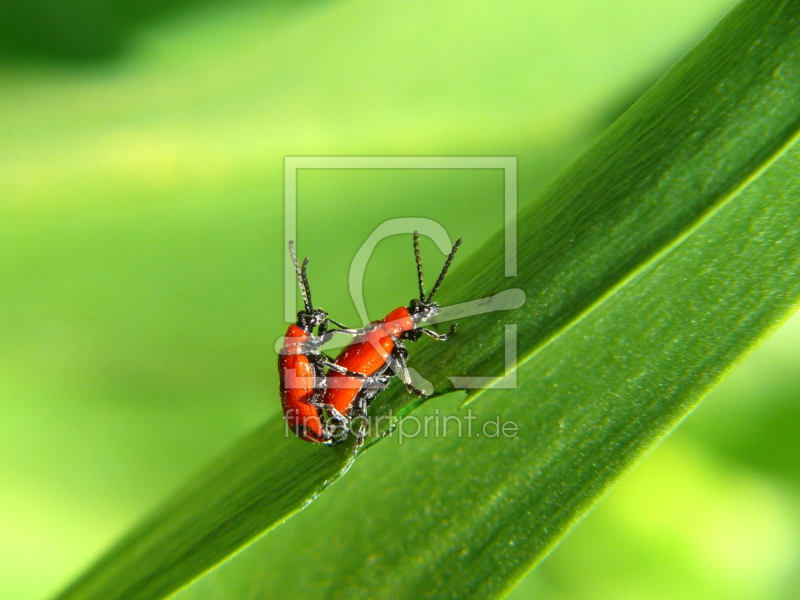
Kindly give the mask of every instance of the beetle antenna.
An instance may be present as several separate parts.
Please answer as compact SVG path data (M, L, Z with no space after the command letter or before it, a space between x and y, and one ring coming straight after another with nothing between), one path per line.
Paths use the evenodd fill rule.
M303 262L302 269L302 277L307 296L308 302L307 311L313 311L313 304L310 290L310 286L308 281L306 272L307 266L310 258L306 257Z
M294 265L298 280L302 297L306 311L311 311L312 309L310 292L305 274L305 269L308 262L308 258L305 259L302 270L298 262L293 240L289 239L288 244L290 255Z
M463 238L459 238L455 243L446 261L438 279L437 280L431 292L426 301L426 302L430 302L432 298L438 289L444 278L457 251L463 240Z
M420 295L420 301L423 302L425 301L425 296L423 280L423 270L419 246L419 235L418 231L414 231L414 250L416 262Z

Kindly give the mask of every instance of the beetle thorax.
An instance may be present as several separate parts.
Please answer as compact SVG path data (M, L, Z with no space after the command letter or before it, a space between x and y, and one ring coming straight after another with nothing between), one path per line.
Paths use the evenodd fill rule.
M412 318L415 325L417 325L433 317L438 314L440 310L438 305L434 302L422 301L416 299L412 299L408 307L408 311Z

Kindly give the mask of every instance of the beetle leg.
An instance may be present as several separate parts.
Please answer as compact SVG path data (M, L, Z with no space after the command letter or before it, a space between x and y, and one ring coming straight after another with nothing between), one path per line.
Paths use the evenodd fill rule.
M355 337L364 334L369 328L356 329L348 328L342 324L332 319L328 319L325 323L321 325L318 331L318 336L320 339L320 346L330 341L335 334L338 333ZM327 323L333 323L338 328L327 330Z
M343 367L332 362L325 360L321 360L321 364L338 373L357 379L362 380L366 380L370 377L364 374L350 371Z
M313 347L318 348L329 342L337 332L345 335L349 335L355 337L362 334L362 330L349 329L344 327L328 330L326 324L324 324L319 327L317 335L312 337L314 338L307 343ZM339 325L337 322L333 321L335 324Z
M350 421L332 405L319 403L321 404L315 404L326 411L329 419L325 419L324 433L328 441L329 445L334 445L346 439Z
M390 356L391 368L394 372L401 380L405 384L408 391L422 398L428 397L425 393L414 386L409 372L406 360L408 353L404 346L401 345L400 340L396 340L396 344Z
M440 341L446 340L455 333L457 328L457 324L454 324L451 328L449 332L445 334L439 334L433 331L426 328L417 328L417 330L427 335L435 340Z
M367 421L368 417L367 408L368 401L365 395L359 394L354 407L356 413L354 420L359 418L359 428L356 437L356 442L353 449L354 454L357 453L362 446L366 437L367 427Z
M331 333L340 333L355 336L361 334L362 330L353 329L345 327L344 325L330 318L326 320L335 325L339 328L337 329L333 329L328 332Z

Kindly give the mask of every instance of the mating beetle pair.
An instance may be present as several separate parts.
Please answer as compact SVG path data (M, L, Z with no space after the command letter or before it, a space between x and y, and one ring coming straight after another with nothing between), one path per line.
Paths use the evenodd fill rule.
M410 392L424 398L425 393L413 386L406 361L407 356L404 341L417 341L423 334L440 341L445 340L457 330L455 324L447 334L439 334L420 325L440 312L439 307L432 299L442 282L462 240L456 241L430 294L426 297L424 290L422 264L419 249L419 234L414 232L414 245L420 296L410 302L409 307L400 307L392 311L383 319L358 330L349 329L330 318L324 310L314 309L306 272L308 258L299 266L291 239L289 245L305 308L299 312L297 322L288 328L278 363L282 405L287 424L302 440L332 445L346 438L349 426L356 418L361 420L355 447L363 444L367 406L386 385L394 374L403 381ZM353 340L334 361L321 351L321 346L328 342L336 332L354 336ZM330 322L339 329L327 329Z

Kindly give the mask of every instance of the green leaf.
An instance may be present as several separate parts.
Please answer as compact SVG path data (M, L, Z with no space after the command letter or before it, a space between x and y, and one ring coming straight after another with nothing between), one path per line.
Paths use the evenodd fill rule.
M518 278L504 279L502 235L458 262L439 298L443 305L487 296L509 288L523 288L529 301L519 310L464 319L458 336L445 344L423 343L411 359L442 393L451 390L447 375L499 375L503 365L505 321L517 323L518 389L489 391L474 406L477 427L496 418L518 424L517 437L437 437L376 445L341 483L306 510L239 557L186 590L182 598L325 594L340 597L486 597L500 595L549 551L614 481L677 423L736 360L786 316L800 295L800 207L794 198L800 157L794 144L800 122L800 6L789 2L758 0L743 3L631 109L519 218ZM67 599L160 598L181 587L315 498L347 466L348 448L317 448L285 436L276 419L256 432L143 524L60 597ZM406 415L419 404L395 385L374 406L374 415ZM421 411L435 417L436 401Z

